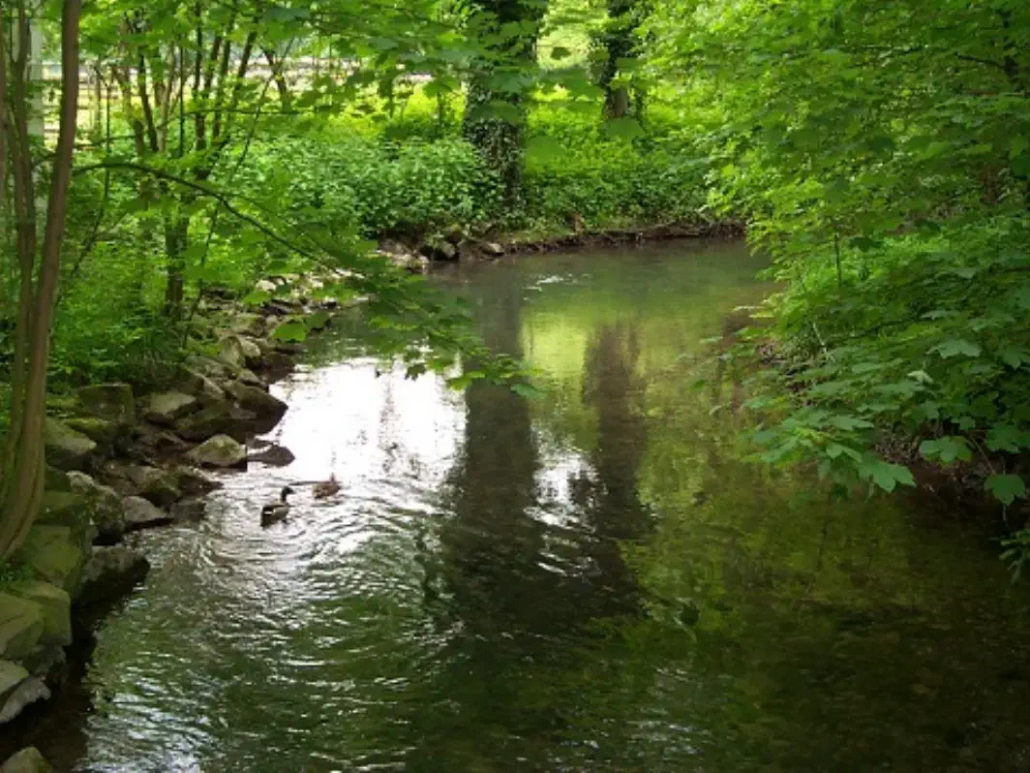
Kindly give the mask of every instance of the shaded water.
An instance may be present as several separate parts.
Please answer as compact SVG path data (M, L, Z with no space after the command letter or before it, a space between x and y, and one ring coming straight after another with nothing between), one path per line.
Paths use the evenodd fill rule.
M294 465L228 477L202 525L146 535L156 565L144 588L103 624L86 682L91 703L49 739L36 740L63 766L100 771L601 771L975 771L1030 770L1028 596L1010 583L994 547L934 512L917 515L886 498L833 503L807 478L771 473L740 463L733 389L699 384L701 342L739 325L735 306L757 302L767 290L752 278L762 264L739 245L689 243L632 251L523 258L502 265L466 268L439 280L471 300L488 343L534 362L551 388L548 398L535 402L485 386L457 395L430 376L413 382L356 353L346 336L324 338L310 366L277 388L292 408L272 437L297 454ZM326 478L332 470L345 486L338 500L319 504L301 487L289 522L263 531L256 512L286 482Z

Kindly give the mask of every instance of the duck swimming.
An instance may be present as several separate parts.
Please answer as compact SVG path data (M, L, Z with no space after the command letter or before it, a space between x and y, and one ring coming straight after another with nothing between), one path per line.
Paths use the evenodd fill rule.
M326 499L335 495L341 490L342 486L337 480L333 473L328 481L320 482L314 485L313 491L315 499Z
M295 493L293 489L287 486L282 489L279 500L267 503L263 507L261 511L261 523L264 528L285 519L290 512L291 506L287 500L288 496Z

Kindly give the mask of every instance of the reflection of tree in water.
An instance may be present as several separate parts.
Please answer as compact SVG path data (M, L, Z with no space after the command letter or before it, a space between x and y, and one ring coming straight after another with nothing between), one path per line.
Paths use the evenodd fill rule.
M441 659L444 665L432 682L435 700L419 702L437 709L420 715L411 727L421 736L411 769L436 769L442 757L467 769L499 762L515 743L520 752L542 760L556 753L564 729L582 718L581 689L585 687L584 648L605 645L600 621L637 612L635 582L621 558L618 540L642 536L648 520L637 496L636 477L646 439L635 370L639 349L633 328L609 327L599 332L586 359L586 402L598 410L600 439L591 459L595 473L572 482L583 525L572 537L574 561L564 562L549 553L550 528L531 511L540 504L535 476L540 462L527 401L504 389L478 383L466 393L465 449L451 476L453 516L440 528L438 555L428 561L427 602L438 624L452 633ZM518 355L520 288L510 287L499 297L489 297L481 320L488 343L495 349Z
M598 423L597 444L591 457L595 476L582 476L573 482L574 496L593 532L589 553L595 564L605 593L600 598L603 605L612 611L635 611L636 584L622 558L618 540L639 539L648 530L649 518L638 497L637 479L641 461L646 447L646 431L643 408L643 385L636 373L640 350L636 327L610 324L599 331L587 354L584 378L583 401L597 409Z

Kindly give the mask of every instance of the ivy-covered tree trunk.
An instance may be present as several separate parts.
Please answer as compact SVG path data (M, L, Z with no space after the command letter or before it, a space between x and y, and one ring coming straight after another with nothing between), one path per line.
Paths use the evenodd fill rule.
M608 20L598 41L606 53L597 80L598 86L605 91L605 116L610 119L617 119L639 114L641 97L633 98L627 83L619 81L620 71L626 61L636 59L638 52L636 33L643 13L642 0L608 0Z
M27 71L28 10L25 3L15 4L12 28L16 29L19 45L18 55L9 58L8 46L0 33L0 80L11 84L4 150L8 155L14 178L14 209L18 225L17 249L21 274L21 287L13 369L10 431L5 443L0 491L0 559L8 556L21 545L40 509L45 468L43 432L51 330L62 251L74 150L79 88L79 29L82 0L64 0L62 14L62 90L59 133L53 160L43 241L37 255L35 208L35 192L28 138L30 113ZM0 10L0 32L7 23Z
M479 149L489 167L497 172L501 179L504 201L509 210L517 208L521 202L524 158L525 92L531 80L528 75L536 65L536 45L542 21L547 9L547 0L480 0L470 21L470 31L477 40L487 41L479 61L479 69L469 80L463 131L466 138Z

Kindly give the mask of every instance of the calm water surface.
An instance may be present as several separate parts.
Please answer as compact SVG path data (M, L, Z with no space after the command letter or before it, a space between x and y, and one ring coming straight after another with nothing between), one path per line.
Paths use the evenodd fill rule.
M763 264L738 244L691 244L522 259L443 275L439 282L470 300L489 344L532 361L551 390L535 402L485 386L457 394L431 376L414 382L362 355L345 334L323 338L308 367L275 388L292 407L272 438L297 454L295 464L228 477L202 525L146 535L156 565L145 587L101 626L86 683L91 697L50 743L60 765L92 771L1009 771L1030 770L1030 627L1025 590L1011 585L993 544L950 523L945 512L906 512L902 503L878 498L835 504L809 480L765 471L740 463L738 393L696 382L712 369L699 363L707 340L740 326L739 306L756 303L770 290L753 279ZM257 510L287 482L324 479L332 472L344 483L343 496L320 504L301 486L290 521L263 531Z

